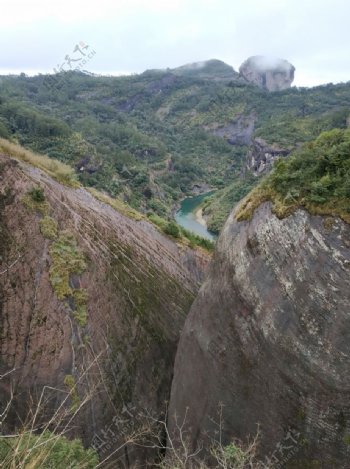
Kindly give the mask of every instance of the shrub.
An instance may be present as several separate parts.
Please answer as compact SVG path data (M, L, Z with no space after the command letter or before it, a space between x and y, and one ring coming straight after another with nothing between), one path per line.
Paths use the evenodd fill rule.
M45 200L45 196L42 188L36 186L30 190L23 196L22 201L27 208L32 211L37 212L45 216L49 213L50 209L49 203Z
M171 221L164 227L164 233L171 236L175 238L179 238L180 236L180 231L179 227L175 222Z
M70 397L72 401L72 404L71 411L74 412L78 409L81 403L81 400L78 393L75 378L71 375L66 375L64 381L64 383L67 388L69 392Z
M42 188L38 186L34 187L28 192L34 202L43 202L45 201L45 197L44 192Z
M66 437L57 435L48 431L42 433L37 435L30 433L11 438L2 438L0 435L0 453L1 467L4 469L21 468L19 467L42 469L65 469L69 468L80 469L94 469L98 464L98 456L94 449L85 449L79 439L69 440Z
M45 215L40 221L40 230L44 237L51 240L55 240L57 237L57 222L52 217Z
M50 278L51 284L55 291L58 299L62 300L66 299L70 301L71 308L75 319L82 328L87 324L87 293L85 289L75 289L70 286L70 277L74 274L81 274L85 271L87 267L84 255L80 250L77 244L75 237L67 231L60 233L59 238L50 246L50 253L52 260L52 264L50 270Z
M306 144L287 159L282 159L277 162L271 174L254 190L248 196L241 205L236 219L242 220L250 218L255 210L264 200L272 200L274 212L281 217L287 216L299 207L305 207L310 213L324 215L339 216L345 221L350 222L350 130L333 129L335 130L323 133L314 141Z
M63 231L58 238L52 245L50 249L50 253L52 260L52 265L50 269L50 277L51 283L59 299L64 299L72 295L73 291L69 283L71 273L72 274L81 274L86 268L86 264L85 259L78 247L76 240L72 234L67 231Z

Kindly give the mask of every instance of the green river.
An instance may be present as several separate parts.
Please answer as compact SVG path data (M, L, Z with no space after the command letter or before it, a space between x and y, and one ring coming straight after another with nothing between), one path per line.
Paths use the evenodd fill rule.
M208 231L207 227L200 223L196 218L195 213L199 208L204 199L209 195L210 195L215 191L211 191L206 193L184 199L181 203L181 206L175 217L176 222L187 230L191 231L200 236L214 241L217 239L216 235Z

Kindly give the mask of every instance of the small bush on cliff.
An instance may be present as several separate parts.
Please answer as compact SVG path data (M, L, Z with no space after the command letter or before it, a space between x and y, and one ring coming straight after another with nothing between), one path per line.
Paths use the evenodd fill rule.
M85 289L75 289L73 293L75 308L73 312L73 315L78 324L82 327L84 327L87 323L87 293Z
M43 236L48 239L53 240L57 238L57 223L53 218L49 216L44 216L40 221L40 230Z
M282 159L277 162L273 171L243 202L237 215L238 220L249 219L256 208L264 201L270 200L273 204L273 209L276 214L281 217L287 216L299 207L305 207L310 213L317 214L339 216L345 221L350 222L350 130L335 129L331 131L322 133L315 141L306 144L287 159Z
M65 386L67 387L69 392L72 403L71 411L74 412L78 409L81 403L81 400L78 393L75 378L71 375L66 375L64 381Z
M31 189L23 196L22 201L26 207L30 210L41 214L45 216L49 213L50 209L50 205L45 199L44 191L40 186L36 186Z
M34 187L28 192L34 202L43 202L45 201L45 197L44 192L42 187L37 186L35 187Z
M59 299L62 300L73 295L73 290L70 285L70 276L73 274L82 274L86 269L86 264L84 256L79 249L76 240L72 234L66 231L60 233L60 237L50 246L50 253L52 260L52 265L50 269L50 277L51 283Z
M87 294L85 289L79 288L73 288L71 285L71 279L72 275L79 275L83 273L87 267L84 255L80 250L74 236L67 231L62 231L57 240L52 243L50 248L50 252L52 263L50 270L50 278L51 284L55 291L58 299L63 300L65 299L69 301L74 317L80 326L84 327L87 322Z

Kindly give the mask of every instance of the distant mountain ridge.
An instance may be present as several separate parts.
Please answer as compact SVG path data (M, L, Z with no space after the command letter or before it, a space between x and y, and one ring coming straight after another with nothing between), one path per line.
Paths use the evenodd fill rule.
M27 77L19 76L1 77L0 98L0 136L19 141L22 145L68 163L75 168L80 181L85 185L92 186L124 201L145 214L153 214L167 220L171 219L182 198L192 194L194 188L216 187L218 196L231 186L250 187L252 183L244 180L250 165L258 175L269 165L271 158L264 155L264 149L280 149L279 154L287 154L299 144L314 138L322 131L335 127L346 127L346 121L350 114L350 84L328 85L308 89L295 87L272 93L247 81L230 66L221 61L214 59L165 70L151 70L139 75L116 77L91 76L81 73L69 72L55 76L53 82L46 76ZM231 201L219 204L219 222L212 225L217 232L230 209Z

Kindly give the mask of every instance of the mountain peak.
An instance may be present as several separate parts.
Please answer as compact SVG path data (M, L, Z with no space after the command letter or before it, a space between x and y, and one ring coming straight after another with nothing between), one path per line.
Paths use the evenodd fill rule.
M220 60L216 59L207 60L191 63L186 64L176 68L170 70L173 74L184 76L191 76L206 79L212 79L216 81L229 81L238 77L238 73L233 69L233 67Z

